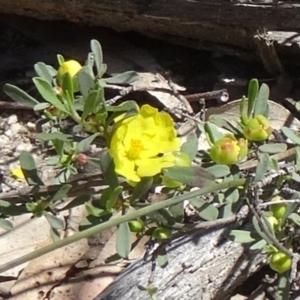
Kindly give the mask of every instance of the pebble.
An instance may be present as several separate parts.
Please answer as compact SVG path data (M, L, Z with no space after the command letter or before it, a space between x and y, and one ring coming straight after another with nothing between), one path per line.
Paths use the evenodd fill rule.
M29 122L25 125L29 128L27 129L34 130L36 129L36 124L33 122Z
M8 125L16 124L18 122L18 118L17 115L12 115L8 117L7 122Z
M1 149L5 148L9 141L9 137L5 135L0 135L0 149Z
M21 153L19 152L25 151L29 152L32 151L33 147L33 145L28 143L23 143L19 144L16 148L15 151Z
M11 130L13 135L14 135L20 132L21 130L22 132L23 126L19 123L15 123L14 125L13 123L10 127L10 131Z
M7 129L9 130L6 130L4 134L8 137L11 137L13 134L11 129Z

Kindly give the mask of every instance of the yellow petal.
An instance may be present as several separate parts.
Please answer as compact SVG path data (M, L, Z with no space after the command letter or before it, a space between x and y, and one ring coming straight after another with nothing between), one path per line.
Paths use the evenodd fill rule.
M11 172L12 176L18 179L25 179L25 177L21 168L14 168L16 169L12 169Z

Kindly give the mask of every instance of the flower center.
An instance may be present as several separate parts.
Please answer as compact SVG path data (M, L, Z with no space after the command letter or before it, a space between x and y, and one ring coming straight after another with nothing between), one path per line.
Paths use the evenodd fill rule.
M127 155L130 160L134 160L138 158L139 158L140 154L141 151L144 150L143 144L142 144L141 140L133 139L131 141L131 145L129 151L128 149Z

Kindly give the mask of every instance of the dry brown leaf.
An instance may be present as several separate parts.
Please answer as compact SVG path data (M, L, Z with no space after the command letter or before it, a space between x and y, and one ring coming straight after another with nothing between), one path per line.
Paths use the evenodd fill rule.
M99 256L89 264L89 268L80 272L74 277L69 280L67 284L61 285L53 289L50 300L89 300L93 299L103 291L126 266L122 261L106 264L105 260L116 253L115 247L117 232L116 230L114 234L105 245ZM129 255L129 259L133 260L141 256L145 250L145 244L148 238L143 238ZM132 239L134 242L135 236L133 233Z
M31 219L32 214L25 214L20 216L9 219L13 224L15 228L11 231L6 231L0 227L0 264L3 264L12 261L12 260L34 251L39 244L43 241L48 240L50 227L48 223L45 218L37 218ZM21 265L2 273L1 276L17 276L27 263Z
M72 268L73 266L88 249L89 247L85 239L79 241L64 247L58 249L41 257L35 259L29 262L14 286L12 287L11 292L13 296L12 300L22 300L43 299L51 291L54 286L58 285L68 277L68 273ZM52 243L53 242L50 238L39 246L40 248Z

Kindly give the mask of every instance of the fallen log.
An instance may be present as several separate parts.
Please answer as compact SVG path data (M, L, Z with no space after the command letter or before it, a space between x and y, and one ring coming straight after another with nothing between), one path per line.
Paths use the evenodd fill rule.
M148 286L149 278L154 287L157 288L156 299L165 300L169 299L176 300L216 300L220 299L224 300L229 299L233 291L252 275L259 270L264 263L265 256L258 252L250 252L246 246L226 240L229 229L237 226L233 225L227 229L221 228L202 229L174 240L167 248L168 264L165 268L156 267L153 272L151 259L145 260L141 259L135 262L126 268L104 292L97 296L94 300L129 300L134 299L145 300L149 300L149 294L140 287Z
M276 51L287 56L296 53L299 57L299 37L298 32L300 25L300 5L298 1L272 1L268 0L254 1L205 0L191 1L182 0L148 1L138 1L134 0L120 1L115 0L105 1L88 0L84 1L75 0L67 0L59 3L54 0L43 1L37 0L12 1L0 0L0 12L33 17L45 20L65 20L98 26L103 26L119 31L135 31L150 36L179 43L191 47L219 51L231 54L238 53L242 50L253 52L257 50L257 42L254 37L260 32L267 40L275 42ZM250 56L254 53L246 53Z

